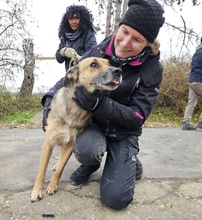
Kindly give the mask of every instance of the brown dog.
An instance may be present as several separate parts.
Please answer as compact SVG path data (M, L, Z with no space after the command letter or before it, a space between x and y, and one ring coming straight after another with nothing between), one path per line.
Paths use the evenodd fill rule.
M104 91L105 90L114 90L119 86L122 80L121 69L110 66L109 65L107 60L100 58L90 57L92 58L87 58L81 61L78 65L74 66L68 70L64 79L64 85L53 98L51 105L51 110L48 116L44 143L43 143L39 168L35 183L31 197L31 203L42 199L45 175L50 158L51 157L53 148L57 145L61 148L59 159L55 167L55 171L46 190L46 194L53 195L57 190L59 181L64 168L72 153L72 147L76 137L80 134L89 123L91 112L83 110L79 107L76 104L72 99L74 92L76 86L82 85L86 87L89 92L93 92L96 90Z

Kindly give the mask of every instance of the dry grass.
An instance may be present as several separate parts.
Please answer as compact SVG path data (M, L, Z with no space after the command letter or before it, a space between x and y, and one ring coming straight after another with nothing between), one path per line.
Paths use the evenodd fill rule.
M157 127L161 126L167 127L174 126L178 126L181 124L188 97L188 88L187 83L190 71L190 67L191 57L185 56L181 58L172 57L167 60L164 60L162 63L164 67L163 79L161 87L159 96L152 112L152 113L145 124L146 127ZM42 110L41 102L40 99L41 95L35 96L30 99L24 99L20 100L17 95L14 96L7 92L3 91L2 93L0 88L0 124L9 124L15 120L17 125L22 124L29 120L34 115ZM198 103L194 111L193 119L193 123L197 123L198 117L202 109L202 98L200 98ZM19 120L17 121L17 117Z

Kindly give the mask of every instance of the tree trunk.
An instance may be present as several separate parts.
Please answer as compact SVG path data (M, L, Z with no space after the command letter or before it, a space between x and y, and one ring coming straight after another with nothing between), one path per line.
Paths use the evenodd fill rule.
M114 23L114 32L118 32L117 31L119 27L119 24L121 20L127 9L128 1L129 0L117 0L115 1L116 7L116 12L114 18L115 16Z
M122 0L116 0L115 2L116 6L115 13L114 19L115 17L114 22L114 32L118 32L117 31L119 27L119 25L121 18L121 8Z
M24 73L24 78L21 86L20 93L19 97L22 98L30 98L32 97L32 93L34 85L34 72L35 60L31 58L35 57L34 56L34 48L33 43L31 39L24 39L23 42L23 49L25 58Z
M108 0L107 9L106 23L105 36L106 37L110 35L111 33L111 28L112 28L111 24L112 10L112 0Z
M123 4L122 13L120 15L121 20L127 10L128 6L128 0L123 0Z
M126 12L127 8L128 0L108 0L107 8L106 23L105 36L108 36L113 33L116 33L119 27L119 24L123 15Z

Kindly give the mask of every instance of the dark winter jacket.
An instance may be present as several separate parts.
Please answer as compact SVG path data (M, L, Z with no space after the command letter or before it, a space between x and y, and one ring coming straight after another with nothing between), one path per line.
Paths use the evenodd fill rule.
M192 58L191 70L189 78L188 82L189 81L190 83L194 82L198 82L202 83L202 44L198 46L197 49Z
M63 63L65 60L65 69L68 70L69 66L70 58L65 57L61 56L60 51L62 48L66 47L70 47L75 49L77 53L81 56L86 52L92 48L92 47L97 45L97 44L96 40L95 35L92 31L88 30L88 31L82 33L78 38L73 41L70 40L66 38L61 40L58 50L57 50L55 55L57 60L59 63Z
M151 56L148 51L140 58L139 63L143 63L140 65L133 65L128 63L124 64L117 63L113 61L111 55L105 53L106 49L110 42L111 38L106 39L83 56L82 59L92 56L106 58L108 59L111 65L116 66L122 68L123 82L116 90L104 93L104 96L102 101L98 108L93 112L92 118L92 122L96 123L102 128L105 133L107 137L117 140L124 138L126 135L131 134L139 136L142 131L142 126L149 115L156 101L158 95L160 84L162 80L162 73L163 69L159 61L159 56ZM46 96L51 96L56 93L57 90L62 87L63 79L62 79L47 93L46 93L42 100L43 103Z

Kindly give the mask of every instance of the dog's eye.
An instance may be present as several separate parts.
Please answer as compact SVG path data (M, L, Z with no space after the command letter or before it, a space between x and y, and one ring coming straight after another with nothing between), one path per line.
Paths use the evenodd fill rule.
M99 64L96 62L92 62L90 65L91 68L99 68Z

